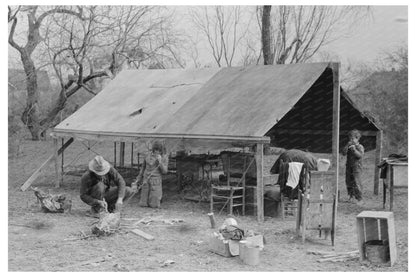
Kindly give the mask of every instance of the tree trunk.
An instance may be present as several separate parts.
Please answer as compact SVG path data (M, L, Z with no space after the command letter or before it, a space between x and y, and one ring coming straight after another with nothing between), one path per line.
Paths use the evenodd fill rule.
M263 6L262 19L262 46L264 62L264 65L268 65L273 64L273 60L271 50L271 40L270 23L270 19L271 7L270 5L268 6Z
M26 125L30 132L33 140L39 140L41 137L42 129L39 120L40 114L38 101L39 97L36 68L33 61L28 53L24 50L20 52L22 62L26 77L27 99L25 108L21 117L22 122Z

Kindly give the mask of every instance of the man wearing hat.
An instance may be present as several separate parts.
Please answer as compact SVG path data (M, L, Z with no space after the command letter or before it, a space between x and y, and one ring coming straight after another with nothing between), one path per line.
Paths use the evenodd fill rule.
M81 179L80 197L82 201L91 206L91 212L93 216L97 216L99 213L107 208L109 212L121 211L122 205L128 201L134 194L133 190L129 187L126 187L126 184L122 176L101 156L97 156L89 162L89 170L85 172Z

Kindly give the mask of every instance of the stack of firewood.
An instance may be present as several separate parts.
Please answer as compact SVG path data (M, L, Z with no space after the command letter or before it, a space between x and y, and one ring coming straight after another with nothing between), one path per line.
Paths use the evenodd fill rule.
M58 213L62 213L71 210L72 202L70 198L69 200L65 194L53 195L49 193L47 193L38 188L34 187L30 188L34 191L34 193L41 205L42 210L45 212Z
M343 252L339 252L313 251L309 251L306 253L311 254L318 255L321 257L316 261L321 262L342 262L351 260L358 259L360 255L358 250L354 250L356 251Z

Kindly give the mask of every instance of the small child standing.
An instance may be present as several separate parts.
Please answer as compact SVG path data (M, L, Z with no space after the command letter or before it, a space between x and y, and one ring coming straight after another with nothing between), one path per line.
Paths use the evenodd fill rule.
M358 130L355 129L349 132L349 141L347 145L343 148L343 154L347 156L346 163L346 184L347 190L349 197L349 201L354 201L355 198L358 201L357 204L362 204L362 186L361 182L362 164L362 159L364 155L364 147L359 142L361 135Z
M146 156L142 167L137 179L133 182L132 187L136 191L138 184L142 184L141 192L140 197L139 206L155 208L159 208L162 197L162 174L166 174L168 170L168 158L165 154L162 158L163 151L163 146L161 142L155 141L152 146L152 151Z

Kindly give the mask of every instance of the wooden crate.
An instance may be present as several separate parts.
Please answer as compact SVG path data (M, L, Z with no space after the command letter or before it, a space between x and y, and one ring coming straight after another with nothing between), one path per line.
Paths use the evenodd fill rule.
M356 217L356 221L358 244L360 255L361 260L366 260L365 249L365 243L369 241L376 240L388 240L390 262L390 266L393 266L397 258L396 241L393 212L375 211L363 211Z

